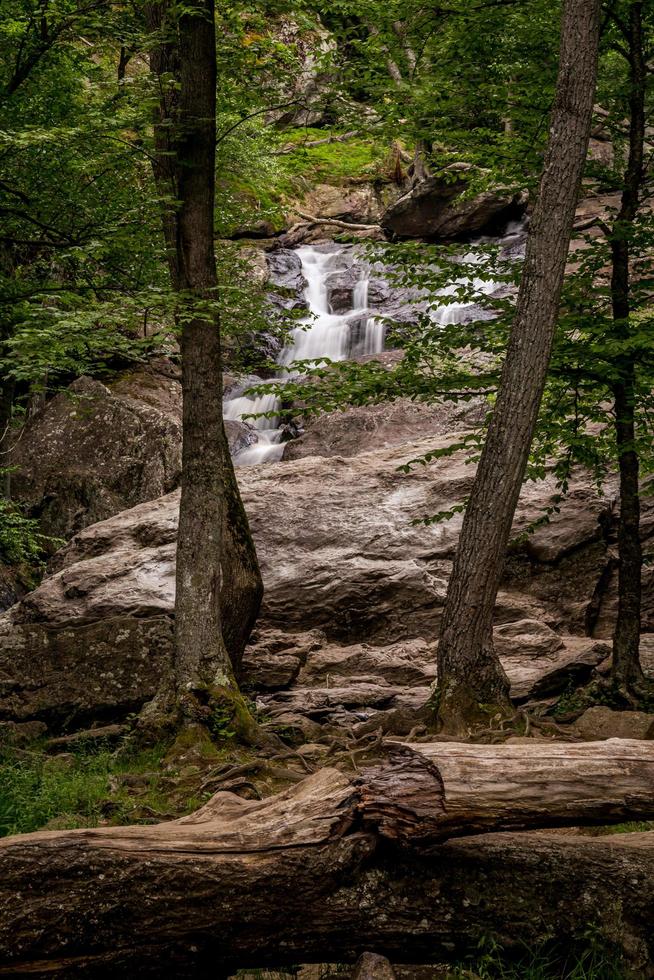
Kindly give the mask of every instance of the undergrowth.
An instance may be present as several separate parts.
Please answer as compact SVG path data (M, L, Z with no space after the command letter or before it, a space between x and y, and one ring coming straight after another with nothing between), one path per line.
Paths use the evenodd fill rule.
M166 775L161 766L165 749L155 748L122 758L105 748L77 751L71 754L50 756L38 748L28 750L7 748L0 755L0 836L31 832L46 827L60 829L149 821L168 816L169 803L164 782ZM203 801L191 796L186 809L192 810Z
M494 940L484 937L480 942L478 951L450 974L451 980L460 980L477 977L481 980L624 980L628 974L620 952L607 944L594 929L589 928L581 939L574 944L566 945L557 942L534 949L525 946L522 951L507 953Z
M580 942L569 948L557 943L531 951L526 947L520 952L510 955L492 940L483 937L476 952L458 964L409 967L395 967L399 980L407 980L413 975L423 980L625 980L629 974L618 952L609 948L591 928ZM236 975L243 980L333 980L352 976L352 967L341 964L317 964L310 967L291 967L279 971L250 969L241 971Z

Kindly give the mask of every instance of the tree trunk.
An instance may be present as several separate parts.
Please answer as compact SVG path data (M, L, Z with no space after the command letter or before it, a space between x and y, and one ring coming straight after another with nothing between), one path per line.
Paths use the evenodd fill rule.
M618 531L618 609L613 645L613 680L616 688L628 698L643 692L646 685L639 658L641 605L642 554L640 537L639 459L635 443L635 393L636 371L634 354L620 355L618 362L620 376L613 388L616 442L619 464L620 488L620 513ZM629 60L630 104L629 153L620 209L614 223L610 240L612 259L611 297L615 333L623 342L629 339L630 293L630 243L644 175L645 106L647 71L643 47L642 2L632 3L629 14Z
M228 487L231 471L222 418L222 364L214 242L216 67L214 0L202 0L195 6L182 10L174 24L160 7L148 15L159 20L163 34L160 47L154 56L155 70L173 67L178 90L169 89L159 71L159 79L164 88L160 102L162 120L173 116L170 136L158 129L158 161L155 167L159 182L167 186L163 218L173 284L180 294L178 321L181 327L183 422L182 481L177 549L175 618L174 697L184 719L235 731L249 741L256 728L240 695L223 635L221 604L224 528L229 514L233 518L239 493ZM239 640L253 617L236 602L233 577L228 590L229 610L239 618L226 632L231 642ZM247 523L245 517L236 531L239 550ZM172 151L172 170L161 156Z
M479 722L495 711L509 712L508 683L491 644L493 610L516 504L519 496L548 369L574 215L589 136L596 79L600 0L566 0L563 10L559 74L539 197L533 216L515 316L495 408L466 512L446 600L438 652L438 719L444 730L457 731Z
M536 945L556 935L562 943L595 927L600 937L621 943L645 975L654 954L654 835L645 833L602 838L506 833L444 843L446 835L499 827L654 814L654 745L617 740L593 745L476 746L472 745L393 746L386 757L354 777L326 768L273 798L252 802L221 792L193 816L159 825L36 833L0 840L0 976L111 977L120 967L132 976L215 977L245 966L285 965L310 961L354 961L362 950L375 950L400 961L433 962L473 952L483 934L511 945Z
M15 386L13 378L6 376L0 380L0 469L5 470L2 474L2 487L0 492L5 499L11 499L11 473L10 466L11 462L10 453L12 442L12 426Z
M257 617L263 594L263 585L255 548L236 478L221 418L219 444L225 502L221 564L222 576L220 596L220 608L223 637L234 671L238 677L244 650ZM180 77L179 50L176 31L169 21L166 2L149 4L146 9L149 32L160 39L150 54L150 68L159 83L159 102L155 125L155 152L153 162L153 172L162 210L162 226L172 287L176 290L185 289L180 271L178 248L178 216L175 204L179 199L181 173L175 141L175 130L179 116L179 89L174 80ZM216 379L215 391L222 392L221 379Z

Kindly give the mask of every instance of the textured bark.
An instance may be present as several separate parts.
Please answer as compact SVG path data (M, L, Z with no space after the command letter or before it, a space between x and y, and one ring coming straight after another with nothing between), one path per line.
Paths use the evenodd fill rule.
M150 67L159 84L159 101L155 123L155 152L153 160L153 170L162 210L162 224L171 282L175 291L188 288L180 248L179 216L176 203L180 198L180 187L184 175L180 160L184 159L176 142L176 134L180 121L180 89L172 80L181 78L180 51L176 26L167 16L166 2L149 4L146 9L149 30L158 40L150 55ZM223 637L234 671L238 674L244 649L259 611L263 592L263 585L254 544L238 486L221 418L217 431L222 485L225 498L221 564L220 609ZM209 397L215 398L222 390L221 378L215 378ZM213 247L213 224L210 233Z
M639 459L635 443L635 400L636 364L634 354L624 354L618 359L619 379L614 386L615 433L619 464L620 488L620 513L618 529L618 608L613 647L613 679L616 686L628 696L642 692L646 684L639 658L641 608L642 553L640 537ZM645 104L647 73L643 45L643 3L635 2L629 9L629 66L630 100L629 154L620 208L615 220L610 240L612 259L611 295L613 317L616 334L622 341L629 338L630 294L630 241L644 177Z
M247 965L279 965L325 959L354 961L362 950L374 950L401 961L431 962L472 951L483 934L507 944L536 944L556 936L563 942L595 926L600 934L623 945L645 977L654 951L651 923L654 912L654 835L645 833L594 839L509 833L445 843L441 839L455 828L462 833L485 825L467 815L484 810L479 788L466 785L481 761L498 785L506 774L501 806L490 802L496 826L516 826L510 807L511 783L517 800L527 786L521 820L538 824L550 791L567 823L574 815L609 815L601 798L606 790L621 812L652 813L654 746L619 741L594 747L599 759L593 772L588 746L555 746L559 761L550 760L549 775L530 773L535 753L530 746L503 747L438 745L395 748L385 760L353 778L329 768L274 797L253 803L223 792L192 816L161 825L37 833L0 840L0 976L110 977L121 967L131 976L213 977ZM601 761L610 768L606 778L600 776ZM623 780L617 791L614 775Z
M571 232L590 131L597 65L600 0L566 0L563 10L559 74L538 201L533 216L513 327L501 378L498 397L465 515L447 595L438 653L440 724L447 730L460 730L487 717L489 712L510 710L507 680L492 647L492 616L507 543L533 436L550 359Z

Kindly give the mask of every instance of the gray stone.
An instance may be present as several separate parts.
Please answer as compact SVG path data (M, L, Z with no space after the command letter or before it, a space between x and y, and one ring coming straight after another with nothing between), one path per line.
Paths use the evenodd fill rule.
M66 391L56 396L29 422L11 457L11 463L18 468L12 479L13 496L39 518L45 534L68 538L77 531L133 505L163 495L178 486L181 474L181 386L177 368L162 358L145 369L128 373L111 387L89 378L79 378Z
M291 685L287 711L299 716L306 691L308 717L340 717L350 722L357 712L415 706L425 700L434 675L435 654L429 646L436 639L461 517L427 527L412 521L452 506L468 494L475 471L461 452L405 474L397 467L450 440L436 437L348 457L314 457L239 470L239 480L258 550L266 591L260 619L260 637L247 656L248 670L262 690ZM175 542L179 498L176 492L130 509L80 531L53 559L43 583L0 618L0 712L10 719L44 719L59 727L95 720L117 721L153 693L172 642ZM605 644L581 637L563 637L563 646L547 626L562 618L557 596L534 597L528 580L500 590L497 607L500 644L516 696L522 699L563 689L571 677L589 676L608 651ZM530 524L555 490L554 480L527 484L516 513L516 532ZM570 506L578 511L595 501L591 485L578 485ZM557 519L569 522L565 504L550 526L558 546ZM594 539L591 517L587 519L588 536ZM274 695L280 710L286 702Z
M368 952L364 952L359 958L355 966L352 980L396 980L396 974L392 966L387 958L378 954Z

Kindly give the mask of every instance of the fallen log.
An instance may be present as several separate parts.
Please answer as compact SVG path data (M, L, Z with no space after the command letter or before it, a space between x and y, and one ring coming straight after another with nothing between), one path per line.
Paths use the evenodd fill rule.
M443 835L496 822L496 826L571 820L574 812L586 819L609 819L611 814L654 815L654 745L617 740L579 745L534 745L551 757L541 768L531 746L393 745L386 756L353 775L326 768L273 798L253 802L222 792L192 816L158 825L39 833L0 840L0 976L108 977L121 968L136 976L213 977L245 966L353 959L370 949L400 961L432 962L472 948L483 933L508 944L578 936L591 925L609 940L618 940L643 972L654 958L654 832L593 839L537 833L499 833L443 843ZM475 797L485 783L489 806ZM541 802L551 796L558 802L549 809ZM511 816L511 793L520 817ZM601 761L593 767L589 748ZM602 761L609 777L600 778Z

